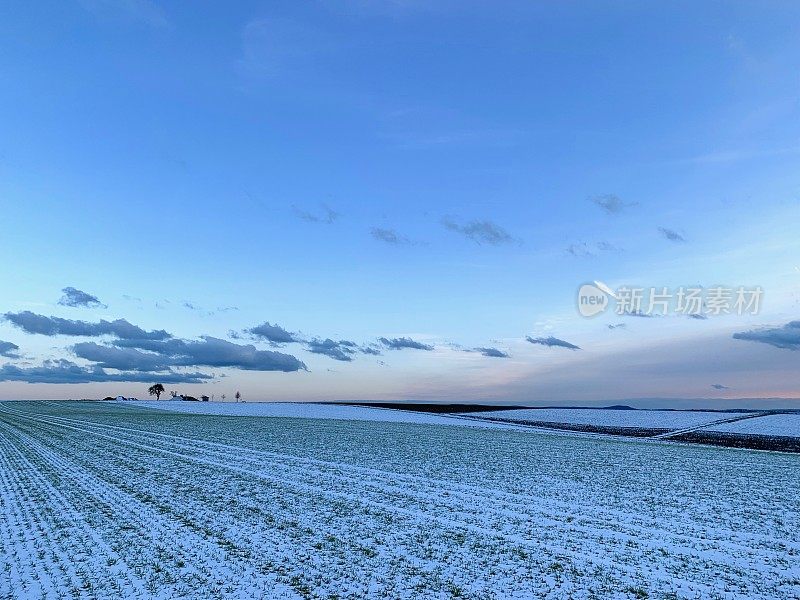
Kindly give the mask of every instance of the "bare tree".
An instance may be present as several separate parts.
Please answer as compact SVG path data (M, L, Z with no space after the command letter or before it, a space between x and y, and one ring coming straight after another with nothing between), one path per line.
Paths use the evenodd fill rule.
M159 401L161 395L165 390L164 386L160 383L156 383L148 388L149 395L155 395Z

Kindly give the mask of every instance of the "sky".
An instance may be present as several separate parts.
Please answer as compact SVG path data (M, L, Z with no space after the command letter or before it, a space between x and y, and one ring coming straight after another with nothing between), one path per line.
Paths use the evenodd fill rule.
M587 405L650 398L671 405L759 403L796 406L800 392L800 5L793 2L491 2L432 0L336 0L217 3L140 0L69 0L56 2L4 2L0 8L0 209L0 399L145 396L152 382L186 394L254 400L414 400ZM701 315L624 306L619 289L665 289L674 298L681 287L703 290ZM762 290L757 311L714 314L708 296L714 288ZM609 305L591 318L579 313L578 289L595 281Z

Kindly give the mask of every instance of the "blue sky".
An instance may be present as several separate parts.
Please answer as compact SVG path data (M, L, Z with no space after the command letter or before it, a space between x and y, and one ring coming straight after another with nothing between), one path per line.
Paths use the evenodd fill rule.
M186 393L242 394L251 399L423 399L577 403L646 397L671 398L800 397L800 328L786 327L798 318L800 182L800 7L793 3L573 3L322 0L315 2L176 3L141 0L85 0L47 3L5 3L0 9L0 263L1 341L10 343L0 366L0 398L93 397L119 393L142 396L146 381L172 378ZM699 319L618 317L610 313L586 320L576 310L576 289L597 279L611 286L762 286L765 296L760 314ZM44 334L33 328L28 314L94 324L121 319L146 331L163 330L169 335L157 347L119 336L114 328L89 328L93 335L71 336L48 320ZM249 331L267 322L295 335L278 343ZM95 296L99 302L61 302L67 287ZM526 337L561 339L581 349L529 343ZM282 371L288 356L305 367Z

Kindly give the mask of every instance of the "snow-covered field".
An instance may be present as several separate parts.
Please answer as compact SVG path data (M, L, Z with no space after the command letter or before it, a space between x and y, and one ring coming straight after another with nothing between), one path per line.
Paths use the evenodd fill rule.
M800 414L774 414L728 423L715 425L702 429L706 431L755 435L794 437L800 437Z
M702 425L739 415L732 413L689 411L642 410L585 409L520 409L469 413L470 416L509 420L524 423L556 423L610 427L654 429L683 429Z
M122 401L121 405L166 410L177 412L203 415L277 417L391 422L398 423L411 423L435 425L451 425L481 427L504 427L499 423L470 421L458 416L449 416L399 410L326 403L298 402L248 403L182 401L178 400L144 401Z
M225 418L150 410L113 403L40 403L0 402L0 597L280 598L796 598L800 593L800 461L799 455L537 432L378 421L255 417Z

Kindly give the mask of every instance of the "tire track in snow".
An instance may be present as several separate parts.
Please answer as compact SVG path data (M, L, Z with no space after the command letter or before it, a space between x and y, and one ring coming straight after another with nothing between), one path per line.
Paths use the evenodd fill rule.
M741 414L685 428L677 429L653 436L649 439L660 440L666 440L676 436L695 431L712 427L717 425L736 422L766 416L774 413L770 411L765 411L751 414L741 415Z

